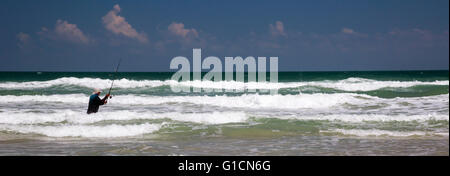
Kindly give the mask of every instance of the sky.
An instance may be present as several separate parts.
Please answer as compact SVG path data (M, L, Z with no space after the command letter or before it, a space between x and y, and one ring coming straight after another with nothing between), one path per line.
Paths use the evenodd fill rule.
M177 56L182 56L192 59L192 48L202 48L202 59L208 56L225 57L278 57L279 71L351 71L374 70L449 70L449 0L314 0L309 1L287 0L278 1L268 0L249 1L229 0L225 1L193 0L180 1L168 0L155 1L139 0L120 1L86 0L42 0L38 1L24 0L1 0L0 8L0 71L112 71L120 58L122 58L121 71L140 72L175 71L169 69L170 61Z

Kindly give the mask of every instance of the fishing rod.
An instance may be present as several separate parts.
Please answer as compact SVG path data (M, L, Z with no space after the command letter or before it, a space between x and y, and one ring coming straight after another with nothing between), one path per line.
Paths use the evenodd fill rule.
M117 73L122 59L120 59L117 66L115 71L113 80L111 84L111 86L108 93L109 95L111 93L111 89L112 90L115 79L116 73ZM110 95L109 98L112 99L112 96Z

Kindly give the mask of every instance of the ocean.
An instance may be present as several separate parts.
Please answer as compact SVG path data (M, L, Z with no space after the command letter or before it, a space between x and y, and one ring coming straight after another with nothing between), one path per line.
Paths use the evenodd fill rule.
M449 155L449 71L372 71L356 72L278 72L278 83L265 83L225 81L218 82L204 81L181 82L170 80L172 72L121 72L117 73L85 72L0 72L0 155L205 155ZM87 115L86 111L90 95L95 87L103 90L102 97L108 90L114 79L113 97L95 114ZM173 92L170 86L228 90L238 88L244 91ZM278 90L278 94L271 94L265 91L249 92L244 88L253 88L261 90Z

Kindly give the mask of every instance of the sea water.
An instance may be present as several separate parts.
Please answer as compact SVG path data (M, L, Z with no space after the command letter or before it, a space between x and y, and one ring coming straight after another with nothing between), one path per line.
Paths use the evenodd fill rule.
M194 81L180 82L169 79L173 73L167 72L136 73L60 72L0 72L0 155L449 155L449 71L386 71L384 72L279 72L279 83L266 83L226 81L215 82L207 81ZM87 115L86 111L90 95L95 87L103 89L103 96L106 92L114 79L113 97L107 104L100 107L99 113ZM220 92L173 92L170 86L225 90ZM245 89L269 90L276 89L278 94L271 94L267 91L250 92ZM235 92L225 91L230 89L243 90Z

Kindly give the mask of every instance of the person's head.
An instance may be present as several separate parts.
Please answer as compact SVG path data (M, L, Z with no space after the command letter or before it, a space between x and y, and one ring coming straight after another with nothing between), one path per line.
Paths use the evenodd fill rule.
M102 91L100 89L96 88L96 90L95 88L93 94L95 94L100 95Z

